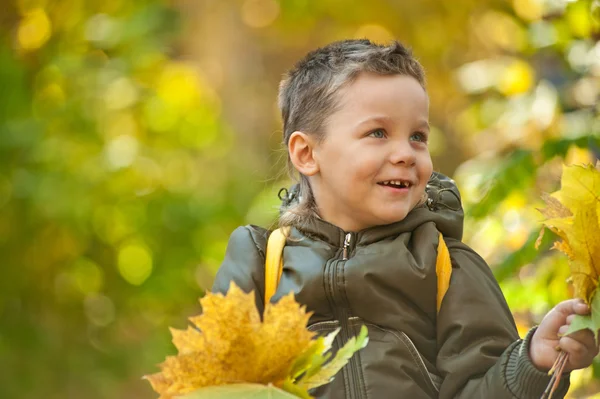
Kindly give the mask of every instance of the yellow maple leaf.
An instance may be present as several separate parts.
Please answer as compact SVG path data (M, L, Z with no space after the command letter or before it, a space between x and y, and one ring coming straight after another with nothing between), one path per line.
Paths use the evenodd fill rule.
M189 318L193 325L186 330L171 329L174 344L178 350L179 355L168 357L160 366L161 372L146 376L155 391L159 393L161 399L168 399L191 392L204 387L241 383L250 383L282 385L289 373L294 360L311 346L315 334L306 329L310 314L294 300L293 294L286 295L276 304L267 304L262 322L255 306L253 292L245 293L232 282L227 295L207 293L200 301L203 309L203 314Z
M553 248L560 250L568 256L574 290L574 296L583 299L589 304L599 284L600 270L600 162L596 167L592 165L584 166L563 166L563 171L560 190L543 198L548 206L540 212L548 219L543 221L544 225L561 237L562 241L554 244Z

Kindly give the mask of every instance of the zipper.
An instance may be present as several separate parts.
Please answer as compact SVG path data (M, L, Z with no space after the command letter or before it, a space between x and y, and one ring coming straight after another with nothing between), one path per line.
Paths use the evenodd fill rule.
M340 324L340 333L341 345L350 339L350 332L355 333L355 329L350 321L356 318L352 316L345 297L345 293L340 290L338 284L338 273L344 273L344 266L349 257L352 250L353 240L354 233L346 233L344 239L342 249L341 258L334 259L328 264L329 271L326 271L325 276L327 280L328 294L330 301L334 307L334 313ZM357 360L357 356L353 356L350 360L348 367L343 369L343 376L347 383L346 387L350 390L346 393L346 399L362 399L364 396L361 381L361 371Z
M348 249L351 243L352 235L352 233L347 233L345 237L344 243L343 247L342 260L348 260Z

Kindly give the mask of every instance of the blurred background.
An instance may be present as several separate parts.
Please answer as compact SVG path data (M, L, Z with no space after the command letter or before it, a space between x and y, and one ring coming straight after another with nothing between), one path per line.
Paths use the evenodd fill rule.
M187 317L200 311L197 300L210 285L222 258L230 232L238 225L250 223L271 226L277 214L277 189L287 185L276 96L280 77L307 51L337 39L366 37L381 43L395 38L411 46L427 70L433 130L431 146L435 169L455 178L464 197L467 216L465 238L491 265L504 290L522 332L533 326L554 303L569 297L566 257L548 249L554 237L547 233L539 250L533 248L540 229L540 194L558 189L562 163L596 162L600 151L600 2L589 0L369 0L3 0L0 16L0 398L156 398L142 375L159 371L155 365L174 352L168 327L184 328ZM600 363L574 374L570 398L600 397Z

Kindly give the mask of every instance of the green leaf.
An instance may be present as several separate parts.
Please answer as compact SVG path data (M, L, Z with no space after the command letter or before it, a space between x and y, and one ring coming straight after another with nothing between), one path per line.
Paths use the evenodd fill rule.
M368 342L367 329L364 325L361 328L359 335L352 338L340 349L338 351L333 359L318 371L311 375L307 374L301 378L297 385L308 390L314 388L321 386L330 382L338 371L344 366L346 365L353 354L366 346Z
M268 386L259 384L233 384L229 385L206 387L187 394L176 398L180 399L297 399L298 397L282 390L271 385Z
M568 335L581 330L587 329L594 330L593 325L592 317L589 315L576 315L569 326L569 328L565 334Z
M599 296L597 290L592 299L591 306L591 315L576 315L572 321L565 335L568 335L581 330L588 329L592 331L597 343L598 341L598 332L600 329L600 294Z
M308 399L312 398L308 392L308 388L295 385L298 378L310 377L320 370L325 363L330 359L332 354L330 351L335 338L340 330L339 328L325 336L320 337L301 355L296 359L291 369L290 376L284 382L282 388L285 391L293 394L301 398Z
M294 380L316 366L319 367L327 361L331 355L331 353L327 353L331 348L334 340L340 329L339 328L324 337L320 337L314 341L314 343L301 355L296 359L292 367L290 374L291 379Z
M598 290L596 290L593 297L590 305L591 309L591 313L592 325L591 329L594 334L595 339L598 344L598 332L600 329L600 295L598 295Z

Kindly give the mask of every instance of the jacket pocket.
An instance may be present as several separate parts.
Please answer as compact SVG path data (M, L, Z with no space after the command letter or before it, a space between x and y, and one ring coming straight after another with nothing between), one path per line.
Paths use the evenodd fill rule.
M368 396L373 398L386 397L396 397L399 391L404 397L413 399L437 398L442 379L428 370L425 361L408 335L401 331L386 329L373 324L365 323L369 330L369 343L361 352L362 361L367 388Z
M409 350L417 366L426 380L430 381L432 389L438 394L441 386L442 378L434 373L429 372L421 355L412 341L405 333L401 331L397 334L391 330L390 332L395 335L405 344Z
M314 323L308 326L307 329L310 331L316 332L319 335L325 335L333 331L339 327L340 325L339 321L335 320L331 320L333 321L325 321Z

